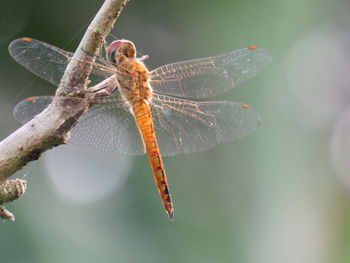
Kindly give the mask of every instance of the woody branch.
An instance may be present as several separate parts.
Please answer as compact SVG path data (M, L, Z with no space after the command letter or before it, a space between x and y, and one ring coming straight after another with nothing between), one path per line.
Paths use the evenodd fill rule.
M2 206L5 203L13 200L19 197L24 193L26 184L23 180L8 180L12 174L23 167L29 162L38 159L43 152L54 147L65 143L69 137L69 132L77 122L79 118L88 108L88 103L84 100L79 100L69 107L62 107L62 103L56 98L59 96L77 96L77 93L71 91L86 89L89 75L92 69L92 63L81 63L87 60L93 62L98 54L100 49L122 10L128 0L106 0L87 29L73 57L69 63L62 78L59 86L56 91L56 96L53 101L44 111L0 142L0 218L14 220L13 215ZM87 94L81 93L78 97L83 97Z

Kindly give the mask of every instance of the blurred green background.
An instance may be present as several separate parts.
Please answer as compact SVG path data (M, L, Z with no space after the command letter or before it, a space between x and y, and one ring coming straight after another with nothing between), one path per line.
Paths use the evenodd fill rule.
M14 263L103 262L190 262L298 263L350 262L350 208L349 204L350 170L350 46L350 2L342 0L327 1L313 0L279 1L275 0L255 1L234 0L218 1L189 0L167 1L154 0L144 1L131 0L126 6L113 31L114 36L132 40L142 53L151 56L147 62L150 68L176 61L213 55L250 45L265 47L273 56L272 64L255 78L236 89L222 95L218 99L248 103L262 115L263 125L254 134L201 153L164 158L175 205L175 221L170 223L163 210L146 156L137 157L93 152L71 146L61 146L44 154L42 158L16 173L13 178L25 178L29 185L27 193L19 200L6 206L16 215L16 222L0 222L0 262ZM32 37L72 51L77 47L85 28L104 1L0 0L0 140L21 126L12 118L12 108L22 99L32 95L54 94L54 87L35 77L10 58L7 49L10 40L25 36Z

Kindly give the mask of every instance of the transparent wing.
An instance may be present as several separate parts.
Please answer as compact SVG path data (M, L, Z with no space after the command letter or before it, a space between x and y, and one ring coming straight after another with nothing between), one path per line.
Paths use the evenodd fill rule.
M247 105L233 102L198 102L180 99L177 98L154 94L153 103L153 114L155 130L161 153L165 156L169 156L184 153L189 153L201 151L211 148L221 143L235 139L252 133L260 124L260 115Z
M37 40L26 38L20 38L22 39L17 39L11 42L9 46L9 53L18 63L22 65L30 71L42 78L48 81L57 86L59 83L67 65L68 60L72 55L72 54L63 50L43 42Z
M246 105L233 102L196 102L155 94L152 101L154 124L156 134L162 154L168 156L184 153L191 153L209 149L221 143L244 136L253 132L260 125L260 118L258 114ZM94 150L114 152L129 154L145 154L144 146L133 116L127 109L118 96L111 95L92 104L88 112L82 116L76 127L72 129L70 143ZM24 124L45 109L52 99L49 95L40 97L32 97L22 101L14 108L14 117Z
M119 96L112 95L98 100L98 103L92 104L88 112L83 115L76 126L72 129L71 134L70 143L89 149L107 152L113 152L137 155L145 153L144 146L134 119L132 114L126 109L124 104L120 100ZM13 114L16 119L22 123L26 123L46 108L51 102L53 97L49 96L41 96L37 97L32 97L22 101L14 108Z
M13 115L16 120L23 124L30 121L32 119L37 115L47 108L47 107L51 102L53 98L52 96L40 96L36 97L30 97L22 101L16 105L13 111Z
M271 61L271 56L265 49L254 47L248 47L212 57L196 59L168 64L151 71L151 81L153 89L158 93L172 95L181 97L198 98L210 97L224 92L239 85L254 76L267 66Z
M87 113L82 116L75 128L73 128L69 142L73 144L98 151L109 152L113 152L136 155L144 154L145 150L143 142L133 116L123 102L111 95L105 98L97 104L92 106Z
M56 86L59 84L67 65L73 54L57 47L31 38L20 38L22 39L17 39L11 42L9 46L9 53L17 62L38 76L50 82ZM99 57L94 65L91 78L93 81L100 82L106 77L114 73L113 67L111 63ZM87 61L86 61L86 63L92 63Z

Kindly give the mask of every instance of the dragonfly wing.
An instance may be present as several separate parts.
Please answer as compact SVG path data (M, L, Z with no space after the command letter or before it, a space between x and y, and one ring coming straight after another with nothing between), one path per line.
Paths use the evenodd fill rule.
M9 54L20 64L36 75L50 82L56 86L58 86L66 68L67 64L74 54L72 53L41 41L29 38L20 38L22 39L17 39L11 42L9 46ZM97 58L92 71L90 79L94 82L100 82L115 72L111 63L101 58ZM85 61L85 63L93 63L91 62Z
M17 121L18 121L23 124L29 121L44 110L51 102L53 98L52 96L40 96L36 97L30 97L22 101L16 105L13 111L13 115Z
M73 144L94 150L106 152L114 152L126 154L139 155L145 153L144 145L135 121L134 117L121 101L117 102L113 99L113 96L108 96L101 102L91 107L87 113L85 113L79 121L76 127L73 128L69 142Z
M155 130L162 155L169 156L184 153L192 153L209 149L221 143L235 139L252 133L260 124L260 117L257 112L243 104L232 102L197 102L159 95L154 94L153 105L153 114Z
M77 124L71 131L70 143L89 149L107 152L113 152L137 155L145 153L143 142L140 135L133 116L126 108L122 106L119 96L115 96L111 95L91 106L87 113L82 116ZM14 108L13 116L22 123L26 123L46 108L51 102L54 97L48 96L41 96L37 97L32 97L22 101Z
M254 47L248 47L212 57L196 59L169 64L158 68L151 72L151 81L153 89L158 93L172 95L181 97L198 98L210 97L224 92L240 84L253 77L268 65L271 61L271 56L265 49Z
M20 64L36 75L50 82L56 86L58 86L67 65L68 61L72 54L61 49L43 42L37 40L26 38L20 38L22 39L17 39L11 42L9 46L9 52L12 57Z

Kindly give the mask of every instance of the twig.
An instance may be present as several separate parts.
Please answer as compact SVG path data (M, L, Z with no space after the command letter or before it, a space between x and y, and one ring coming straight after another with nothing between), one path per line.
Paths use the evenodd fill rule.
M20 179L17 179L13 180L6 180L5 182L1 183L0 192L0 201L1 199L0 206L4 203L12 202L20 197L25 193L26 187L27 186L26 181Z
M0 184L0 218L5 220L14 221L15 219L14 215L6 209L3 205L5 203L11 202L21 197L25 192L27 184L26 181L18 179L14 179L16 180L7 180Z
M0 219L2 219L10 221L14 221L15 219L14 215L4 207L5 206L0 205Z
M1 142L0 143L0 191L5 186L4 182L16 171L20 169L29 162L38 159L43 152L54 147L65 143L69 137L69 132L77 122L80 116L87 110L88 104L86 100L77 100L73 103L71 99L68 104L66 100L64 104L57 97L62 95L74 97L75 93L69 93L73 90L85 89L88 83L88 77L92 69L92 63L82 63L82 61L94 61L106 37L112 28L121 11L128 0L106 0L88 28L84 36L73 57L67 67L60 84L56 92L56 96L52 103L41 113L32 120L24 125ZM0 205L9 197L0 196ZM80 97L85 95L80 93Z

